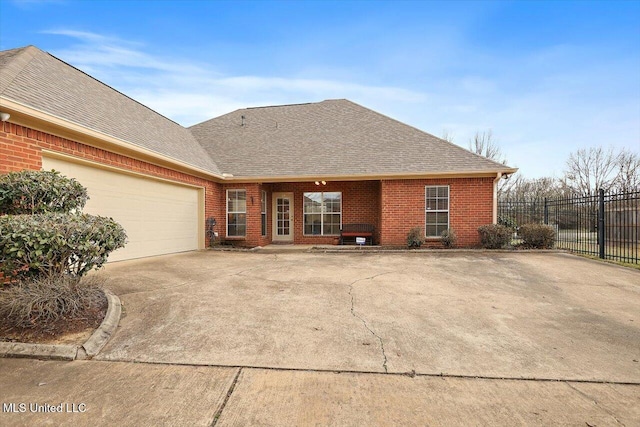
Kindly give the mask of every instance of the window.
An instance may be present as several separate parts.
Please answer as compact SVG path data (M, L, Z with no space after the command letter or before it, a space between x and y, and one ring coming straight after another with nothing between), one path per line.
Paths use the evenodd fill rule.
M342 192L310 192L304 194L304 204L303 208L304 224L304 235L339 235L341 224L341 204Z
M246 237L246 190L227 190L227 237Z
M266 191L261 191L261 235L266 237L267 233L267 195Z
M449 228L449 186L425 186L425 208L426 212L425 219L425 231L426 237L440 237L440 234L445 230Z

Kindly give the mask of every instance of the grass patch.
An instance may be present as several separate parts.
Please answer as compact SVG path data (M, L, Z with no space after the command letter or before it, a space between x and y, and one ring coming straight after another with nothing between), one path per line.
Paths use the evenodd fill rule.
M50 276L25 280L0 288L0 340L15 341L25 337L37 341L37 337L49 337L98 326L104 317L106 310L107 302L103 289L103 279L94 276L82 278L66 276Z

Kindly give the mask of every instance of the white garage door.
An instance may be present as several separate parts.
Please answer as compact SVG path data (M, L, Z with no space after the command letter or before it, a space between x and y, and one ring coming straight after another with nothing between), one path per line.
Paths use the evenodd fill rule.
M79 163L52 157L43 157L43 170L54 169L69 177L75 178L87 189L90 199L82 212L86 213L111 217L124 227L128 236L128 242L125 247L114 252L109 257L109 261L123 260L199 249L199 222L200 204L199 189L141 176L124 173L111 169L104 169L85 163Z

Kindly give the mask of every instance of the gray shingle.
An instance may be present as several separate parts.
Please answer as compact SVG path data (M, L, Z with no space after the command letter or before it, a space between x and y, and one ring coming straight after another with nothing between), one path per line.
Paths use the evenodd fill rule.
M316 103L242 109L196 125L189 128L210 155L214 154L222 171L236 176L257 177L368 175L463 173L468 172L513 172L512 168L487 159L448 142L347 100L328 100Z
M28 47L0 52L0 96L67 120L205 170L215 175L226 173L239 177L292 177L401 175L493 172L514 172L511 168L484 158L455 145L347 100L329 100L317 103L241 109L199 124L187 129L53 56L34 47Z
M6 98L144 148L216 174L220 172L215 162L204 150L189 131L185 128L53 56L30 45L29 47L0 52L0 95Z

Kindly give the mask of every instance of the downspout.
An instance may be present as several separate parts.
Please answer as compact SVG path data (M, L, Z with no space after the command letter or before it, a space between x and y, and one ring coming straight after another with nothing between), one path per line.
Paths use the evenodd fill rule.
M500 179L502 178L503 174L502 172L498 172L496 177L493 182L493 224L497 224L498 214L498 204L497 189L497 185Z

